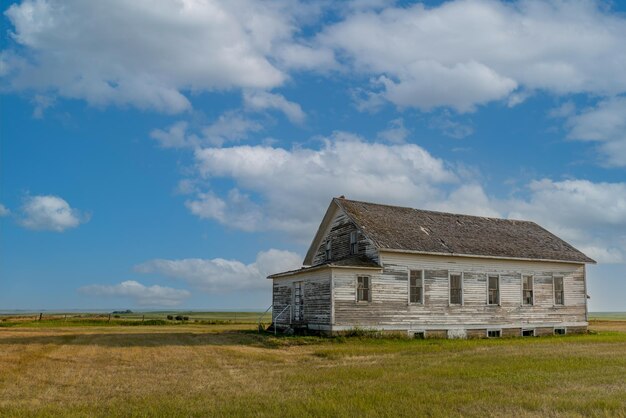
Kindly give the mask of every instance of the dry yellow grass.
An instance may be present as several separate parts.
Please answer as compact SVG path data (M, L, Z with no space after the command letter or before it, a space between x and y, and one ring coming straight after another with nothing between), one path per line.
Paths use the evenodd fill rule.
M202 326L21 328L0 329L0 416L324 416L328 415L349 416L477 415L500 416L626 416L626 322L611 321L610 326L601 321L594 325L595 335L547 338L456 341L381 340L352 338L336 340L313 338L276 338L251 332L253 325Z

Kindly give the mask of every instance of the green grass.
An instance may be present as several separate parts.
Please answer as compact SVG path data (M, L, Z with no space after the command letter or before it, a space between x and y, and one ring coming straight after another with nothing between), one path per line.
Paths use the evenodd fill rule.
M626 323L614 321L610 331L599 330L589 335L479 340L418 340L402 338L374 338L363 336L333 338L309 337L280 337L252 332L254 325L202 325L48 328L16 327L0 330L0 416L259 416L388 416L626 416Z

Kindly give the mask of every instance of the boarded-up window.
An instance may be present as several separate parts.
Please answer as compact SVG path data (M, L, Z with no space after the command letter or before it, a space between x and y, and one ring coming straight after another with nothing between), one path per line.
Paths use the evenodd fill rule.
M533 276L529 275L522 276L523 296L523 305L533 305L534 302L533 297Z
M358 276L357 281L357 301L371 301L371 285L369 276Z
M352 231L350 234L350 254L358 254L358 231Z
M557 305L564 305L564 292L563 277L557 276L553 277L554 283L554 304Z
M450 294L449 298L450 300L450 304L462 304L462 274L450 274Z
M409 303L423 303L423 270L410 270L409 296Z
M331 241L330 239L326 242L325 251L325 258L327 261L331 260Z
M495 275L490 275L488 278L488 304L493 305L498 305L500 301L499 288L499 276Z

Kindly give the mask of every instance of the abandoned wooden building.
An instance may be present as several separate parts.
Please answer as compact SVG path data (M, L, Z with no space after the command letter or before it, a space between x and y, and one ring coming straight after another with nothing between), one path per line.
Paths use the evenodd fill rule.
M588 326L585 263L596 263L572 246L533 222L452 214L349 200L342 197L333 199L310 246L301 269L273 274L267 278L273 280L273 325L279 329L302 327L330 334L340 333L356 329L403 332L416 336L457 338L544 335L585 332Z

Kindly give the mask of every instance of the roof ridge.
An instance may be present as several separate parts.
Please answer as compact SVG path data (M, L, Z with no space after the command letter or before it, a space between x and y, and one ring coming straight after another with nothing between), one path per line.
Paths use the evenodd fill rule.
M484 219L502 221L513 222L532 223L538 225L535 222L527 220L493 217L484 216L440 211L431 210L427 209L421 209L405 206L387 204L357 200L338 197L333 198L340 201L345 201L364 204L371 205L393 208L405 209L441 215L463 216L473 218L480 218Z

